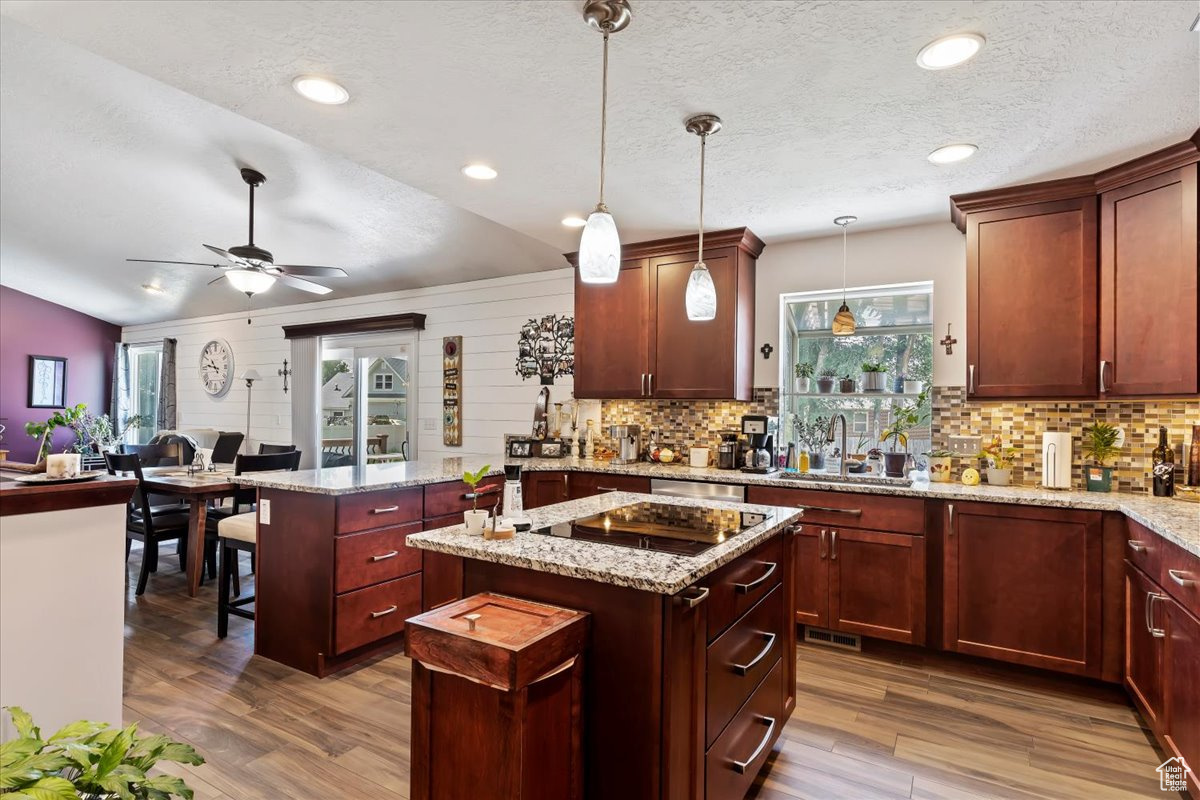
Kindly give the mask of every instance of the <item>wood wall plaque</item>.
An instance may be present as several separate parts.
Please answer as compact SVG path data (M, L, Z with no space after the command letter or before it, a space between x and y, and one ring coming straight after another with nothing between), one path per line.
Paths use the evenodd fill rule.
M462 336L457 336L443 337L443 444L447 446L462 446Z

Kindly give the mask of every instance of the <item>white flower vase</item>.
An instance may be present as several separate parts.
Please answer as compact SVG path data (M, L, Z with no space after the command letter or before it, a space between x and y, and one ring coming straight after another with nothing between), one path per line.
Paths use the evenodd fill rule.
M489 511L483 510L469 510L464 513L464 520L467 531L469 535L483 536L484 529L490 517Z

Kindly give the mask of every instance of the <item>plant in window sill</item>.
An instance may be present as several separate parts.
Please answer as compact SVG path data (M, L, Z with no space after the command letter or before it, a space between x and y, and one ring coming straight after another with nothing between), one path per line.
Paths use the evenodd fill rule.
M884 454L885 473L891 477L903 477L907 457L908 433L928 420L929 414L924 407L927 397L927 391L923 391L913 401L898 408L893 411L891 426L881 435L881 441L884 445L891 441L891 451Z
M882 392L886 390L887 378L886 369L882 363L874 362L865 362L861 366L862 392Z
M803 394L811 391L811 379L814 373L814 364L807 362L801 362L794 365L796 392Z
M45 740L29 714L19 707L7 707L18 736L0 745L0 761L3 765L3 793L14 800L72 800L76 798L147 800L168 800L174 796L191 800L193 792L182 779L174 776L148 774L159 761L199 766L205 761L191 746L173 741L162 735L137 736L137 723L123 729L114 729L107 724L84 721L70 723Z
M843 394L854 394L856 390L856 381L847 374L839 378L839 392Z
M821 370L817 379L817 388L819 393L824 394L828 394L832 393L837 375L835 370L829 368Z

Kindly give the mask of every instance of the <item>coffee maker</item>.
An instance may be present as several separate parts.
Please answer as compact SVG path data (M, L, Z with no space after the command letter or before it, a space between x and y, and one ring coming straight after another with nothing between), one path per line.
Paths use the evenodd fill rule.
M740 434L736 431L724 431L719 434L721 440L718 448L717 465L718 469L727 470L736 470L742 466L743 458L742 453L744 448L743 444L739 439Z
M617 452L611 463L615 465L619 465L636 463L641 458L641 431L639 425L611 425L609 431L610 436L614 441L615 448Z
M778 434L778 418L764 415L743 415L741 419L741 430L747 439L747 446L741 468L743 472L763 474L775 472L779 470L776 458L775 441Z

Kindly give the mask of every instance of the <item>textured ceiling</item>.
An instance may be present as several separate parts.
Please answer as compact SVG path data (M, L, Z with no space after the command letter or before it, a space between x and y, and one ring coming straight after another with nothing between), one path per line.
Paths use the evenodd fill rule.
M697 141L682 129L682 119L701 110L719 113L727 127L710 142L707 223L713 228L747 224L768 240L827 234L836 214L855 213L865 228L947 217L947 195L1088 171L1187 137L1200 123L1200 37L1186 30L1197 12L1194 0L1119 2L728 2L720 0L633 0L634 22L612 40L608 200L626 241L686 232L695 225ZM585 214L596 199L600 39L581 23L578 2L489 0L387 3L357 2L6 2L1 13L158 80L370 169L364 171L283 137L272 149L285 173L262 196L293 221L315 259L333 263L352 243L379 247L364 261L384 274L398 265L390 239L429 222L405 187L380 179L385 175L560 249L574 249L578 234L558 224L567 213ZM186 257L188 241L238 242L241 186L224 178L231 156L247 149L242 130L267 140L273 132L229 118L200 135L191 117L207 115L164 88L126 75L111 82L96 78L83 102L103 126L97 132L74 123L79 108L45 109L44 145L113 163L92 168L105 182L61 186L63 193L123 194L146 191L128 174L110 174L137 162L142 146L152 152L163 187L146 229L171 228L174 258ZM929 73L913 63L918 48L938 35L963 30L981 31L989 40L979 57L961 68ZM4 75L5 99L38 91L69 104L81 89L51 85L41 70L66 78L63 62L81 59L57 48L44 53L21 84ZM288 83L295 74L325 73L345 83L353 98L343 107L320 107L295 96ZM954 141L974 141L982 150L966 163L938 168L924 160L930 149ZM200 226L193 211L204 206L230 209L232 230ZM470 182L458 169L474 159L495 165L501 176L491 183ZM272 237L265 226L261 238L283 258L295 261L289 236ZM443 259L443 280L463 280L473 274L455 259ZM528 269L528 259L502 259L490 246L486 254L510 273ZM139 221L119 217L121 200L104 226L138 230ZM190 175L184 200L166 203L170 185ZM528 257L545 251L495 235ZM9 147L1 141L8 201ZM135 144L128 131L152 119ZM337 196L322 204L321 190Z

